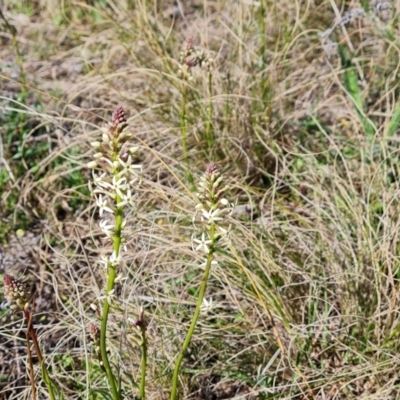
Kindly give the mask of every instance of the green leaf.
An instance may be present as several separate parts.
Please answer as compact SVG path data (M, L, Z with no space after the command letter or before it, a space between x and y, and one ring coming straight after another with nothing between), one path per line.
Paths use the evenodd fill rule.
M399 126L400 122L400 102L398 102L393 113L387 128L386 137L391 137L396 131Z
M91 394L96 394L100 395L103 399L110 400L112 400L112 395L108 390L102 389L95 389L91 391Z
M362 95L358 82L358 75L353 65L352 61L350 57L343 46L339 45L338 49L341 60L342 68L344 71L343 77L344 79L344 85L347 92L351 98L355 107L364 131L366 135L370 138L374 136L376 131L375 127L373 123L366 115L363 102Z

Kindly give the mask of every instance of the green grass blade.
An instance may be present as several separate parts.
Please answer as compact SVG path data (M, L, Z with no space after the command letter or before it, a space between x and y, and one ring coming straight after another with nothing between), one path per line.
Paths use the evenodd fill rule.
M399 126L400 122L400 102L398 102L395 108L391 118L388 125L385 137L391 137L396 131Z
M375 127L373 123L369 119L366 115L364 109L364 105L361 90L358 83L358 75L354 68L350 57L347 53L343 46L339 45L338 49L341 60L342 67L344 70L344 85L347 92L350 96L356 109L358 114L365 133L369 139L375 135Z

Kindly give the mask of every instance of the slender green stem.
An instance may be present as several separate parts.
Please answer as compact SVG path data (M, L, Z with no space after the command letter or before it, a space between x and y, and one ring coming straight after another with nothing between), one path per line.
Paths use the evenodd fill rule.
M102 316L100 335L100 350L107 376L111 389L113 400L120 400L120 394L116 383L116 379L113 373L108 357L106 342L107 325L110 306L108 299L109 293L114 289L116 274L116 266L109 264L108 269L108 277L106 293L106 299L104 302ZM121 234L123 218L123 210L117 207L116 213L115 232L113 240L114 242L114 253L117 258L119 254L121 245ZM115 204L121 203L121 198L117 195L115 200Z
M200 288L197 302L195 311L193 315L191 323L184 342L177 358L173 374L171 395L170 398L172 400L176 400L177 396L178 382L180 366L191 341L200 313L205 293L210 272L211 266L213 259L213 252L215 232L215 225L213 224L210 229L210 238L212 241L209 254L208 253L205 269Z
M212 74L210 70L208 73L208 91L209 99L208 112L206 124L206 137L208 149L212 148L214 143L214 139L212 133L212 123L213 113L212 92Z
M187 85L188 84L184 83L182 94L181 115L181 128L182 142L182 146L184 157L185 162L187 163L188 159L187 152L187 118L186 113L187 91Z
M147 358L147 343L146 332L146 328L144 325L141 329L142 340L141 343L142 354L141 363L141 372L140 393L140 400L144 400L145 398L145 388L146 380Z
M187 172L187 177L188 181L192 186L194 182L193 177L190 171L190 167L189 163L187 145L187 136L188 128L186 111L187 97L187 88L188 86L186 82L184 82L182 90L182 94L181 115L181 125L182 145L183 155L186 166Z

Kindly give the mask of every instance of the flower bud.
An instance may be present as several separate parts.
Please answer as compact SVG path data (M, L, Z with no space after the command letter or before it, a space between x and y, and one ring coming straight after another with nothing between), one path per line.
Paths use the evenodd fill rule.
M108 144L110 141L109 137L107 133L103 133L102 136L102 141L106 144Z
M214 164L213 162L209 164L206 169L206 174L210 175L215 173L219 170L218 169L215 163Z
M122 107L123 106L118 106L115 110L112 115L111 122L114 127L119 125L120 124L126 125L127 120L126 119L125 113Z
M92 169L97 168L98 165L96 161L92 161L88 163L87 166L87 167Z
M98 342L100 338L100 331L96 324L90 323L89 322L88 326L90 338L91 338L93 342Z
M129 153L132 155L136 153L139 149L139 148L140 147L136 146L134 147L133 147L129 149Z
M10 275L4 275L3 281L4 287L4 295L10 305L10 308L17 311L23 311L27 309L29 304L29 292L27 289L26 284Z

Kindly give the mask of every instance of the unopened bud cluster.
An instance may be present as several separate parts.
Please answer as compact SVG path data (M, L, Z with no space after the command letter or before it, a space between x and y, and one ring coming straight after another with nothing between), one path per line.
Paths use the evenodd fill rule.
M93 157L97 160L89 163L89 167L94 168L98 168L102 171L99 173L93 172L93 179L89 186L98 206L100 217L106 216L99 223L100 228L107 238L114 242L117 236L123 244L124 239L121 233L126 224L126 220L120 221L118 225L116 219L117 214L121 216L125 207L128 206L132 209L135 209L136 190L140 184L140 177L143 166L134 164L132 156L138 151L137 147L126 149L128 140L133 136L126 130L127 124L126 116L122 107L118 106L115 110L112 115L111 121L103 131L101 142L95 142L91 145L96 148L97 152ZM102 262L106 271L108 267L117 267L121 260L121 255L119 250L112 253L110 257L103 257ZM107 292L106 296L112 294Z
M100 331L98 327L93 323L89 323L88 327L91 340L95 343L99 342L100 338Z
M29 299L30 295L29 291L26 286L26 284L10 275L4 275L3 281L4 287L4 296L10 305L10 308L15 311L24 311L28 309L29 303Z
M140 310L139 316L136 320L130 319L129 318L130 323L142 331L146 331L148 326L148 322L146 321L145 316L144 310L142 307Z
M100 330L97 325L93 323L89 323L88 325L89 335L95 349L98 354L100 351Z
M113 172L125 167L126 164L130 165L132 170L137 170L142 168L139 166L131 166L132 162L132 156L139 149L135 147L123 151L123 145L132 138L132 134L125 130L128 127L124 109L119 105L112 114L111 122L109 122L107 127L103 128L102 141L91 142L91 144L98 152L93 157L97 160L89 163L89 167L95 168L100 166Z
M184 80L191 81L194 79L191 73L191 69L196 66L204 67L210 73L214 64L214 60L207 55L203 49L196 50L193 45L193 41L192 38L188 38L185 49L180 53L179 64L179 69L178 73Z
M234 205L230 203L225 197L225 193L230 187L224 183L223 177L219 174L216 164L210 163L200 180L198 194L199 203L196 207L196 217L197 215L205 228L200 240L195 238L193 242L197 244L196 251L201 250L207 254L213 251L212 247L217 240L224 244L229 244L229 235L231 228L230 224L227 228L226 218L232 213Z

